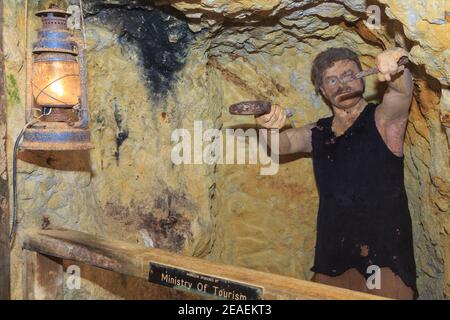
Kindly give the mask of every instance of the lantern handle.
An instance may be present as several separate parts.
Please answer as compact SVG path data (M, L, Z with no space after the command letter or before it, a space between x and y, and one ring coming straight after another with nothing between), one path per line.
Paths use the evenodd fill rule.
M81 92L79 114L79 121L73 123L73 128L78 128L87 129L89 122L88 107L87 84L87 76L85 56L85 50L84 48L80 50L79 60L80 58L80 72Z
M78 128L86 129L89 123L88 104L88 97L87 92L88 88L87 83L87 70L86 65L85 54L87 49L86 34L86 30L84 18L83 0L79 0L81 20L81 25L83 40L79 56L80 66L80 80L81 92L79 114L79 120L73 124L73 127Z

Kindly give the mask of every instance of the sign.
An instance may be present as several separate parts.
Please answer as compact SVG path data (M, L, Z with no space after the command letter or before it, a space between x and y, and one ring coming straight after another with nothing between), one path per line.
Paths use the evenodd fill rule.
M200 274L190 271L154 263L150 263L149 278L149 282L180 290L202 295L205 295L211 298L233 300L258 300L262 298L263 288L257 287L242 283L228 280L207 275Z

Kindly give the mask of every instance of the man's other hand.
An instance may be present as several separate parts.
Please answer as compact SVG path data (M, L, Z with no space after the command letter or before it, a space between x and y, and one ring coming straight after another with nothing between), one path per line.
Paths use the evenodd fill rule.
M280 129L285 126L286 122L286 114L285 110L278 105L276 104L272 104L270 113L261 115L262 116L256 117L255 117L257 124L262 127L269 129Z
M392 76L404 70L406 68L403 66L398 66L398 62L401 57L406 56L408 57L408 52L401 48L392 48L386 50L377 56L376 60L377 66L380 72L377 74L378 80L382 82L385 81L391 81L391 76Z

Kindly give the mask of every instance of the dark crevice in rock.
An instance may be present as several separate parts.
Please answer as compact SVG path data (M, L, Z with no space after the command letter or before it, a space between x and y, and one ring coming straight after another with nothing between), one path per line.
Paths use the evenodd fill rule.
M147 230L155 243L155 247L172 251L178 252L182 251L185 246L186 241L192 241L191 222L190 218L193 212L198 209L191 201L184 192L166 189L163 189L160 196L155 199L153 207L149 212L140 210L142 220L140 227Z
M178 11L167 8L138 7L127 5L115 5L91 2L88 10L87 21L94 23L105 25L119 35L119 41L123 46L132 45L137 46L141 52L140 63L144 70L144 80L149 88L153 98L157 101L167 96L177 78L177 74L185 65L190 46L195 38L194 34L190 31L186 22L180 19Z
M128 129L124 129L123 126L123 118L119 106L115 101L113 105L114 111L114 117L118 131L117 135L116 136L116 150L114 154L115 159L116 157L117 164L119 163L120 155L120 148L129 135L129 133Z

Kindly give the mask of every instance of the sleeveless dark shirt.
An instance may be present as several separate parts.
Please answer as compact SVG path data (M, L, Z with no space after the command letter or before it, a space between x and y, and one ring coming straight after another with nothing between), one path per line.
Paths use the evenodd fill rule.
M403 157L398 157L390 151L376 128L374 116L377 104L368 104L361 112L358 117L342 136L336 137L331 129L333 117L318 119L317 126L312 129L312 152L314 173L319 191L320 199L317 223L317 234L314 266L310 269L314 272L336 277L351 268L357 269L366 279L374 273L366 271L369 266L388 267L403 280L406 285L413 289L417 299L416 270L414 257L411 222L404 182Z

